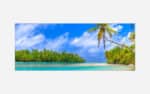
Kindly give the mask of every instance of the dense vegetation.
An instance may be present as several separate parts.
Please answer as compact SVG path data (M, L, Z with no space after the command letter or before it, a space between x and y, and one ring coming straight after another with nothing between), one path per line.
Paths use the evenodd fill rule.
M26 50L17 50L15 53L16 62L17 61L30 62L34 61L41 62L56 62L71 63L78 63L76 62L80 63L85 62L85 60L79 56L80 55L70 53L62 52L61 53L57 52L44 49L43 51L33 50L32 51Z
M129 47L125 44L121 44L115 41L111 40L112 35L118 32L114 31L116 30L112 30L114 29L108 25L110 24L97 24L96 26L90 29L89 28L89 32L98 31L97 35L98 43L98 48L100 44L101 39L102 41L103 39L103 45L105 50L106 42L106 41L117 45L117 47L105 52L105 54L107 61L108 64L124 64L126 65L131 64L135 64L135 32L131 32L130 37L129 35L129 39L132 43L132 46ZM106 32L109 36L110 38L109 40L108 36L106 36Z
M106 58L107 58L107 62L110 64L125 64L126 65L131 64L135 64L135 45L133 45L128 48L123 48L117 47L105 52Z

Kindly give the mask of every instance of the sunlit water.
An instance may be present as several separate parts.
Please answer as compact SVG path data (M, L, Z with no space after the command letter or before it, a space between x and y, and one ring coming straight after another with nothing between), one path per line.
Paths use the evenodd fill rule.
M56 62L52 64L47 62L16 62L15 69L15 70L20 71L102 71L100 70L105 71L118 71L127 70L131 70L128 66L108 65L94 65L94 62L93 64L92 62L93 65L86 65L87 63L81 65L79 64L60 64L59 62L56 64L55 65Z

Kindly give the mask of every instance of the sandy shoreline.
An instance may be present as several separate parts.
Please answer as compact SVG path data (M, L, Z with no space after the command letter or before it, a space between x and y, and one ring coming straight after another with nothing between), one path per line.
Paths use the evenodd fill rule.
M124 68L120 70L129 70L134 71L135 70L135 66L133 64L132 66L126 65L113 64L101 63L93 63L95 64L91 63L93 64L88 63L84 64L86 63L82 64L16 64L15 68L16 66L16 68L19 67L26 68L26 67L30 68L34 67L38 68L42 67L40 68L46 67L44 68L49 67L61 67L59 68L64 67L81 67L79 66L83 67L81 66L86 67L91 67L94 66L92 67L97 66L103 66L101 67L105 66L108 67L106 66L121 68L123 67Z
M124 65L114 64L100 63L85 63L83 64L16 64L16 66L42 66L40 67L44 66L42 67L47 66L47 67L50 66L48 67L53 66L127 66L129 65Z

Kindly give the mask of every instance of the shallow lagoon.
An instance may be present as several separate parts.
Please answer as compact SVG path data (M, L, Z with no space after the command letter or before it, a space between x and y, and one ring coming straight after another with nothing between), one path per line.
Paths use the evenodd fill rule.
M90 63L74 64L60 64L58 61L56 65L56 61L55 63L49 62L16 62L15 66L15 70L18 71L128 71L132 70L129 66L121 65L111 65L104 63Z

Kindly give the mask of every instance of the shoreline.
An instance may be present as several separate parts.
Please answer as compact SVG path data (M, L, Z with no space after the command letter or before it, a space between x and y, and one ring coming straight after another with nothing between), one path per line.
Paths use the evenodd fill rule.
M39 64L16 64L16 66L124 66L133 67L134 65L131 66L131 65L115 64L111 64L103 63L86 63L82 64L84 63L80 64L41 64L37 63Z
M46 67L44 68L53 67L59 67L57 68L61 67L59 68L64 67L94 67L98 66L100 67L103 66L101 67L105 66L103 67L107 66L118 67L119 68L123 67L126 68L122 70L136 71L135 70L135 65L130 66L132 65L128 65L114 64L100 63L91 63L93 64L85 63L87 64L83 63L85 64L17 64L15 65L16 69L18 67L26 68L26 67L30 68L34 67L38 68L42 68Z

